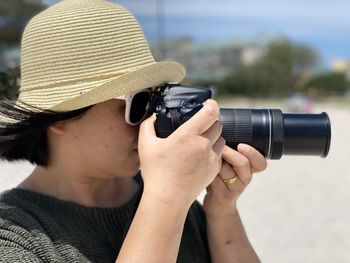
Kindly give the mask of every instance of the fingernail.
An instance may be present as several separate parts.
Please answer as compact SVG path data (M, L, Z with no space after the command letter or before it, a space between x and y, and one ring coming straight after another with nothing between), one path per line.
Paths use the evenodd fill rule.
M250 146L246 144L240 143L237 148L238 150L242 152L247 152L248 150L249 152Z
M211 99L208 99L202 103L204 106L208 104L208 101Z

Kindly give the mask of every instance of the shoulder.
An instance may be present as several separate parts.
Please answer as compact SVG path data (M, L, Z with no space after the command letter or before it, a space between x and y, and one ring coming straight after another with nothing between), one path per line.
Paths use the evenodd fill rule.
M15 224L20 224L22 221L25 226L30 222L35 221L35 213L40 210L38 202L33 202L30 197L31 196L26 196L26 193L19 189L13 189L0 193L0 222L12 222Z
M52 242L46 231L44 219L42 215L44 209L40 209L40 205L24 195L19 191L13 189L0 194L0 262L48 262L52 258L60 259L60 255L58 255Z
M33 214L35 214L32 210L33 206L28 205L28 200L26 200L22 197L15 194L13 190L9 190L0 194L0 240L4 238L5 235L11 239L11 233L16 236L17 240L21 237L26 238L30 238L34 236L31 232L31 229L36 228L36 229L41 228L40 224Z
M8 253L15 253L18 255L22 255L31 254L31 251L35 251L35 248L38 243L35 236L31 231L30 225L33 225L33 218L24 210L12 203L7 200L7 193L2 193L0 197L0 253L1 257L5 257L9 262L13 262L7 256Z
M37 245L42 241L47 239L46 233L47 231L46 223L51 220L47 215L44 208L40 207L40 201L36 199L32 199L30 193L27 193L19 189L13 189L0 193L0 242L6 240L6 244L21 244L21 247L25 247L26 249L30 249Z

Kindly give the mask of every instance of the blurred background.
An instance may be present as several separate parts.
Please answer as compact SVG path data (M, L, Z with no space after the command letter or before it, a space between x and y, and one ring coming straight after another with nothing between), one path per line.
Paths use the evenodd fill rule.
M263 262L350 262L350 211L346 205L350 200L350 170L348 166L350 153L350 22L350 0L326 0L293 1L279 0L219 0L215 1L203 0L121 0L116 2L128 8L138 19L152 48L153 53L157 60L175 60L186 66L187 72L186 82L212 88L221 107L260 108L279 108L286 112L318 113L324 111L329 114L332 124L332 143L329 155L325 160L318 157L284 156L278 161L269 161L269 169L257 175L238 203L250 239ZM59 0L0 0L0 98L15 98L20 84L20 40L24 27L31 17ZM10 163L0 162L0 191L13 187L29 173L33 166L27 163Z

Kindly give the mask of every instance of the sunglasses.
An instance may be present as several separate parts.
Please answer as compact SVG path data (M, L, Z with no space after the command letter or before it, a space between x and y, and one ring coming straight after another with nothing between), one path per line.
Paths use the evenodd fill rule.
M117 99L121 99L125 100L126 104L125 109L125 121L130 125L135 126L141 123L149 114L149 101L151 94L152 90L150 89L142 89L144 90L140 90L133 92L117 97L115 98Z

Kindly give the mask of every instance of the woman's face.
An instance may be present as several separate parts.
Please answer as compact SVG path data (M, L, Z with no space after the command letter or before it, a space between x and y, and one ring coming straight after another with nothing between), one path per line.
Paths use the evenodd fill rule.
M82 169L86 170L86 173L93 176L97 175L101 177L132 176L136 174L140 166L137 148L138 148L138 136L139 126L130 126L125 121L125 100L112 99L95 105L80 118L68 123L67 135L67 143L71 144L66 146L72 151L76 157L76 164Z

